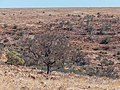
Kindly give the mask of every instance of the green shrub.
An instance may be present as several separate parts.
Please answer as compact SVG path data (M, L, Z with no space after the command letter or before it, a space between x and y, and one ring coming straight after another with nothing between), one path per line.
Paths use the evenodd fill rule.
M22 59L21 54L15 51L11 51L7 53L7 55L8 61L7 59L7 64L16 65L24 65L25 61Z

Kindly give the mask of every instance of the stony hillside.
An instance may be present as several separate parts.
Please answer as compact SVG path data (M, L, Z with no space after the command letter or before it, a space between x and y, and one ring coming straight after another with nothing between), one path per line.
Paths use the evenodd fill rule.
M120 75L120 8L85 8L61 9L56 9L0 9L0 57L1 55L0 63L0 90L56 90L120 90L120 79L119 81ZM42 34L48 32L53 32L59 35L61 33L65 35L69 40L70 44L73 49L79 50L86 56L78 61L73 62L76 64L70 66L68 61L67 64L64 68L65 70L61 72L53 70L53 72L48 76L45 71L43 71L39 68L31 66L31 61L27 58L25 62L30 62L27 66L31 67L9 65L6 63L7 59L6 55L8 50L21 50L21 46L19 44L24 42L27 39L34 39L35 34ZM72 59L77 60L78 56L77 55ZM64 72L68 71L68 73Z

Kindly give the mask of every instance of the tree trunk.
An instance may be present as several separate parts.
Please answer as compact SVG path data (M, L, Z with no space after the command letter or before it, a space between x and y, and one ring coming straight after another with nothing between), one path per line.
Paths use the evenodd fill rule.
M50 72L50 65L47 65L47 74L51 73Z

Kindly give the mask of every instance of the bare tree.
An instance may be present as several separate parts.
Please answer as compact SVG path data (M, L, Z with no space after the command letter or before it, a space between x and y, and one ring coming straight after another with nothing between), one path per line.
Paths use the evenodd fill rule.
M52 32L46 32L48 33L40 34L35 34L34 38L26 40L24 43L25 44L21 44L24 46L24 49L22 49L22 52L25 57L28 57L32 59L33 60L33 64L42 65L46 65L47 69L47 74L51 73L50 72L50 68L55 65L59 65L57 64L61 65L63 62L64 64L64 62L68 48L69 48L69 41L64 34L60 33L56 34L58 33Z

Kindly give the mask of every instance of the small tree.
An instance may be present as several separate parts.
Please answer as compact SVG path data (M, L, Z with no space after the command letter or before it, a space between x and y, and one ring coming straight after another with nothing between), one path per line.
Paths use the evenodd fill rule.
M33 61L34 59L33 64L38 65L46 65L47 69L47 74L51 73L50 72L50 68L53 66L57 65L57 66L61 65L64 61L66 59L64 59L66 55L65 56L67 49L68 51L69 45L69 41L64 34L60 33L59 34L52 32L46 32L48 33L40 34L35 34L35 35L34 39L29 39L24 42L24 47L25 47L22 51L24 56L26 57L30 57Z

